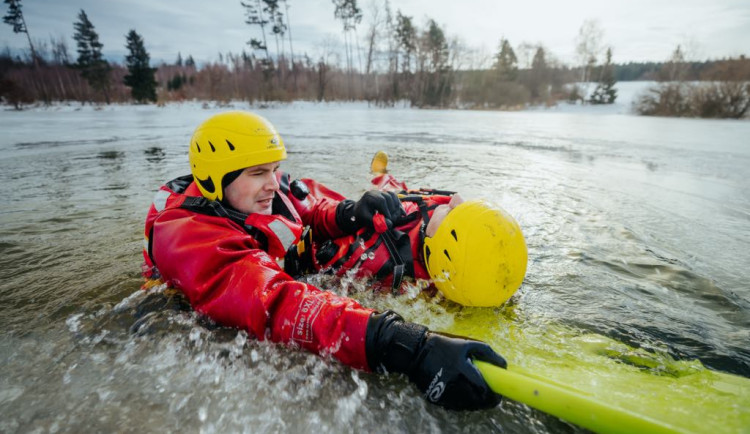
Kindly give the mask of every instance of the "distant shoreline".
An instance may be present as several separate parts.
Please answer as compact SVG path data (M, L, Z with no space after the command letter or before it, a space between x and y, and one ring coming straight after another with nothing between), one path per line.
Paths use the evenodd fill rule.
M461 107L417 107L410 104L409 100L405 99L389 105L379 104L362 100L351 101L343 100L322 101L301 99L290 101L260 101L250 102L243 100L222 101L193 99L179 101L175 100L149 104L139 104L122 102L104 103L83 103L74 100L66 101L56 101L47 105L41 102L36 102L21 105L20 111L78 111L105 110L110 107L157 108L166 107L197 106L208 110L223 109L262 109L298 106L303 108L312 107L345 105L396 110L408 109L439 110L516 112L521 111L588 111L603 113L633 114L630 108L634 94L644 90L656 82L649 81L618 82L620 94L617 103L604 105L580 104L571 104L565 101L560 101L555 105L550 106L538 105L520 105L505 108L469 106ZM15 110L13 105L5 103L0 103L3 111ZM593 82L590 87L594 87Z
M242 100L219 101L198 99L177 101L169 101L147 104L139 104L123 102L114 102L109 104L72 101L58 101L47 104L36 102L21 105L19 110L11 104L0 102L0 110L7 112L18 111L33 111L46 112L63 111L67 112L80 111L88 112L92 111L128 109L148 111L165 108L198 108L206 110L259 110L288 108L293 109L313 109L321 107L349 106L354 108L367 109L401 110L478 111L511 113L516 112L561 113L602 115L622 115L639 116L633 105L638 98L657 87L660 83L653 81L629 81L617 83L618 99L614 104L590 104L572 103L561 100L550 106L529 104L503 108L470 106L460 107L414 107L405 99L389 105L384 105L361 100L353 101L340 100L326 101L306 100L302 99L290 101L260 101L250 102ZM588 87L590 92L594 86L591 82ZM669 117L690 117L688 116L665 116ZM739 120L748 120L747 116Z

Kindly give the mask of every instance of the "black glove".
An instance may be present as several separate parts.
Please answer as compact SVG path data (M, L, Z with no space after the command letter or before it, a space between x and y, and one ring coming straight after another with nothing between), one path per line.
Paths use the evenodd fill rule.
M351 200L344 200L337 206L336 213L336 223L342 231L349 234L353 234L363 227L372 228L374 215L378 212L384 216L386 225L390 228L393 226L393 221L401 219L405 216L405 212L397 195L392 192L368 191L362 195L361 199L355 202Z
M417 324L405 322L402 317L391 311L380 314L373 314L368 321L366 343L366 353L370 367L379 372L393 372L404 373L424 393L427 400L449 409L460 410L473 410L493 408L499 404L502 397L492 391L471 361L476 359L506 368L507 362L485 343L461 337L444 335L432 332L425 327Z

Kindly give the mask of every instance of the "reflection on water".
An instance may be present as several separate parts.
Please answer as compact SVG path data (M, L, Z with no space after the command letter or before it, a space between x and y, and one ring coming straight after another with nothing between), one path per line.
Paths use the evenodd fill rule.
M321 358L249 339L244 333L218 328L193 313L179 297L164 291L139 292L142 219L159 183L188 172L186 144L194 126L215 111L189 106L127 107L74 111L5 112L1 118L0 163L7 199L0 212L0 320L6 330L0 338L0 431L68 430L177 430L197 426L206 431L308 431L393 431L433 432L461 427L469 431L553 432L577 430L562 422L511 402L489 412L455 414L427 405L403 378L376 376L353 371ZM644 118L586 113L381 110L358 105L298 105L261 110L280 129L290 152L283 169L297 176L313 177L348 196L359 196L368 186L368 162L376 149L390 153L390 170L410 185L460 190L465 197L484 197L501 204L520 221L529 245L528 278L509 306L493 311L499 328L489 337L498 343L508 342L507 324L525 327L527 344L542 343L545 328L555 323L613 338L632 346L655 350L679 360L697 359L715 369L750 376L750 290L748 286L750 195L746 186L750 164L750 124L742 122ZM355 283L320 279L315 284L351 295L376 308L391 308L440 330L454 330L470 312L448 303L411 296L399 301L371 295ZM522 354L505 347L511 363L529 363Z
M164 160L166 155L163 149L158 147L150 147L143 152L146 156L146 160L151 163L159 163Z

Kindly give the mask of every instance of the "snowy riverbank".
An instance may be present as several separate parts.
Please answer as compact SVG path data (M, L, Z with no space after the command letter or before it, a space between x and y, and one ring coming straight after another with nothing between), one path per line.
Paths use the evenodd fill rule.
M174 110L184 110L192 112L201 109L212 110L257 109L280 108L296 110L323 109L327 108L334 109L345 107L352 110L360 109L380 108L376 104L364 101L333 101L329 102L303 101L282 102L278 101L262 102L235 101L225 102L190 100L192 101L173 101L158 105L150 104L112 104L106 105L75 102L55 102L50 105L39 103L22 106L21 110L28 111L70 112L81 111L87 112L94 111L112 111L116 110L151 111L156 107ZM632 110L632 103L637 96L644 91L655 82L621 82L617 84L618 97L615 103L610 105L573 104L562 101L554 106L528 106L524 111L560 112L596 114L634 114ZM398 109L410 109L409 101L401 101L391 106L382 108L391 110ZM592 92L595 87L595 83L590 83L587 87L580 85L588 93ZM12 105L2 104L2 111L15 110Z

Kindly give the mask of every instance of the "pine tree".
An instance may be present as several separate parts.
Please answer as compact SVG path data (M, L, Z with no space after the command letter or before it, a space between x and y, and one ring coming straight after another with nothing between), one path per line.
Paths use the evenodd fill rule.
M263 11L266 12L271 28L271 32L275 38L277 62L283 55L283 38L287 28L286 24L284 22L284 17L279 8L279 0L263 0L264 6ZM279 39L281 39L281 50L279 47Z
M25 20L22 11L21 0L5 0L4 2L9 5L7 14L3 17L3 21L7 24L12 25L14 33L25 33L27 37L31 52L33 63L38 66L38 60L36 52L31 40Z
M532 61L531 68L526 77L526 85L530 92L533 99L546 98L548 85L548 77L549 73L546 58L546 52L542 46L538 46L535 53Z
M508 41L509 40L502 38L500 45L500 50L495 57L496 61L495 62L494 67L498 74L498 78L502 81L514 81L517 77L518 71L518 67L517 65L518 61L514 51Z
M403 52L401 64L402 64L402 72L410 72L411 56L416 49L416 30L412 22L412 17L403 15L399 9L396 16L395 39L397 44L398 50Z
M82 75L96 92L103 93L108 105L110 101L109 97L110 75L111 69L109 64L102 56L101 50L103 46L99 41L99 37L83 9L78 16L78 21L74 23L74 27L75 31L74 38L77 44L78 57L76 66L80 69Z
M154 76L156 69L149 67L150 56L146 50L144 44L142 37L132 28L126 36L126 48L130 51L126 58L126 64L129 73L124 78L124 85L131 87L131 95L137 102L156 101L156 83Z
M422 46L427 58L424 66L420 66L422 85L422 103L431 106L443 106L447 99L451 91L451 68L449 64L449 48L444 32L434 20L430 19L427 24L428 28L423 32L420 45Z
M180 89L187 81L187 77L183 74L175 74L172 79L167 82L167 91L176 91Z
M256 25L260 27L263 39L262 41L254 38L247 42L253 50L262 51L265 55L266 67L270 61L270 57L267 45L265 27L269 22L268 20L264 18L263 9L259 0L245 2L241 1L241 5L245 8L246 19L245 23L251 26Z
M593 104L612 104L615 102L617 95L617 90L613 87L616 83L614 75L614 68L611 61L612 53L611 48L608 48L606 55L606 61L602 68L600 78L596 87L589 101Z

